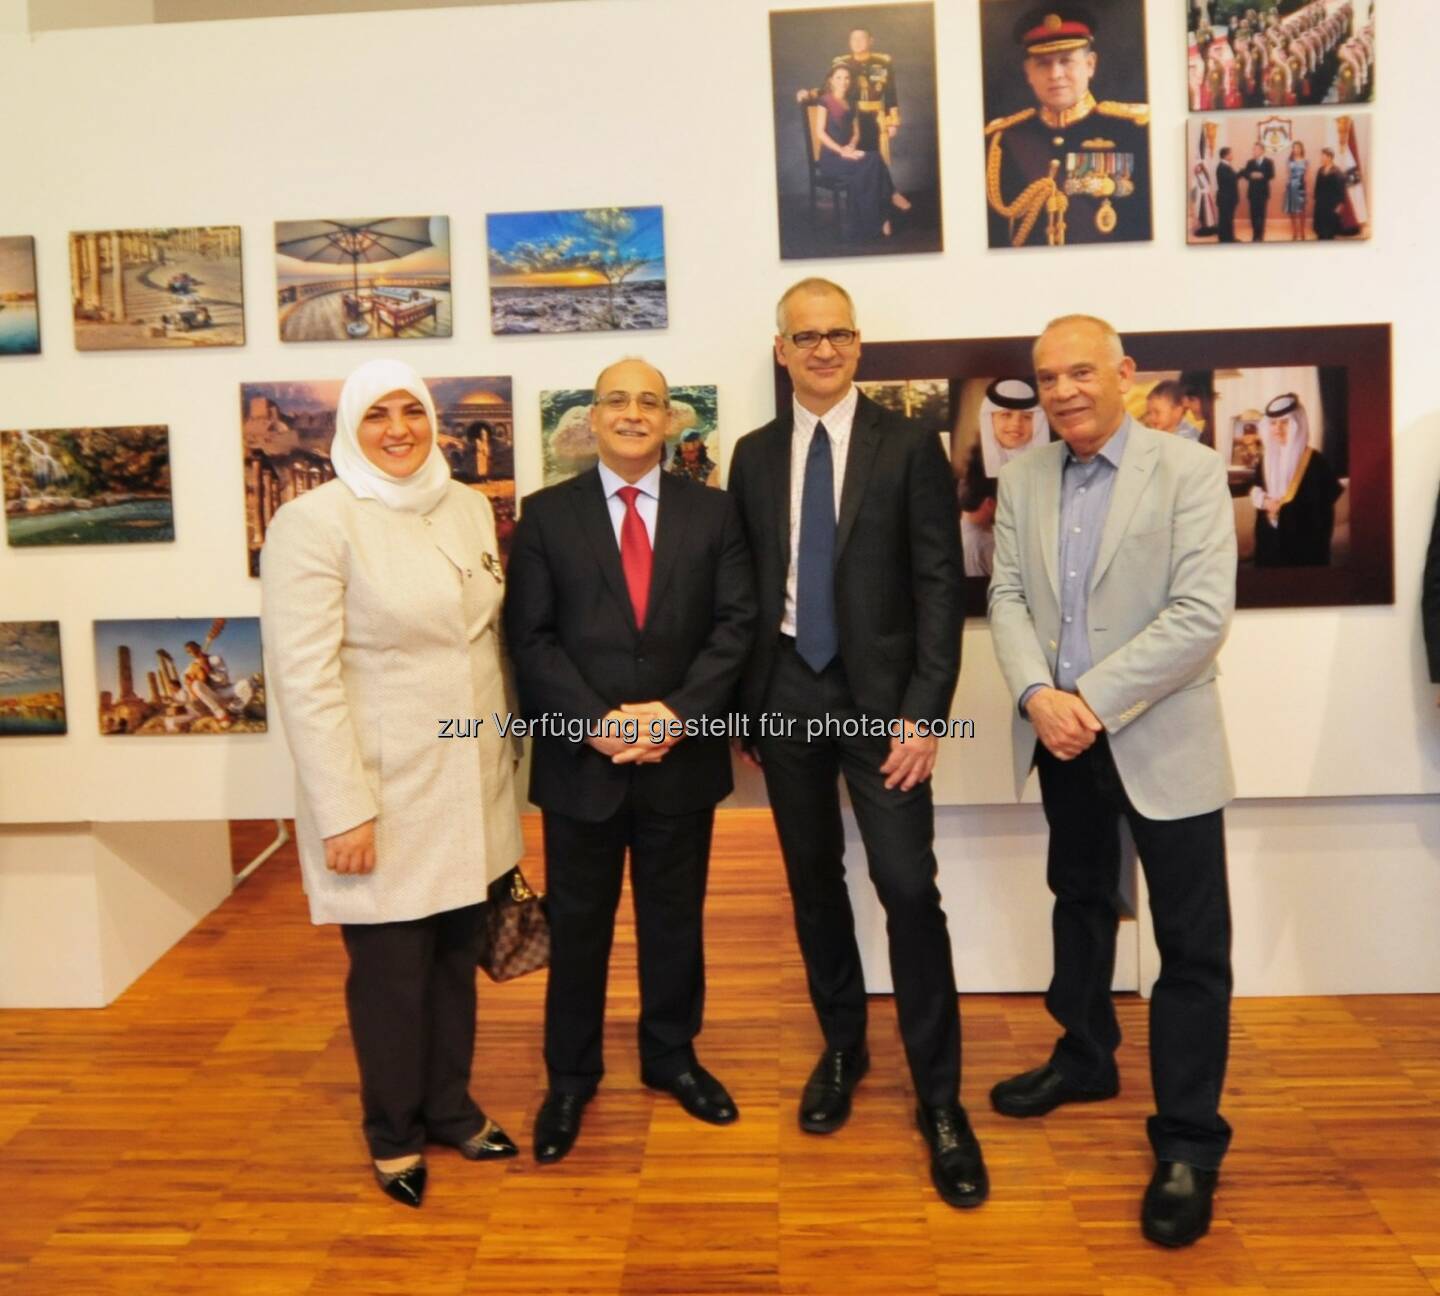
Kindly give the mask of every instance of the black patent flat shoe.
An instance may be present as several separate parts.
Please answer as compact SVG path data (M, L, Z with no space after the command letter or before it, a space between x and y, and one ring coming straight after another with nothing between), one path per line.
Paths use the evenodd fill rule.
M378 1185L387 1196L404 1205L414 1208L421 1207L427 1180L427 1167L422 1159L417 1165L398 1171L383 1171L377 1166L373 1167Z
M487 1118L485 1126L465 1141L456 1145L458 1151L468 1160L476 1161L514 1157L519 1154L517 1146L497 1123Z

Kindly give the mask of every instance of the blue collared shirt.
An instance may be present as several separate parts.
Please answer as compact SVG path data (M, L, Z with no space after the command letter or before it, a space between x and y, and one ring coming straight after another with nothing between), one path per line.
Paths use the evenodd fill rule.
M1061 484L1058 567L1061 619L1054 687L1075 693L1078 679L1093 666L1088 630L1088 597L1115 482L1128 437L1130 421L1128 414L1118 429L1092 459L1085 463L1067 450ZM1047 685L1039 682L1025 690L1021 703L1022 710L1035 690Z
M644 524L653 549L658 512L661 468L658 463L641 478L630 484L604 464L600 462L598 469L618 548L621 541L621 529L626 509L624 501L618 495L619 489L632 484L641 492L636 501L636 508Z

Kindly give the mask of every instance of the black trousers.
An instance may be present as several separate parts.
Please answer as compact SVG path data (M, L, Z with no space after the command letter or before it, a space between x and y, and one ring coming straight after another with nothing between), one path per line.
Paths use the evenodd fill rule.
M1218 204L1218 242L1223 243L1236 243L1235 228L1235 214L1238 200L1222 201Z
M714 807L681 815L665 815L637 805L630 796L614 816L595 824L546 810L542 813L552 947L545 1011L545 1057L551 1088L563 1092L592 1094L603 1075L603 1028L609 960L627 850L630 858L641 1002L638 1033L641 1064L646 1077L670 1079L694 1066L693 1042L701 1030L704 1002L703 908L714 814Z
M960 1065L960 1019L948 930L936 882L931 784L927 781L907 792L886 789L879 768L889 754L889 738L832 736L806 741L806 721L845 720L860 717L839 658L817 676L799 656L791 639L783 635L766 701L766 723L756 740L785 863L810 994L828 1048L853 1048L864 1043L868 1008L843 860L844 847L838 781L843 773L865 849L870 875L886 914L890 961L900 1029L917 1097L929 1106L957 1101ZM793 721L790 737L773 733Z
M1253 242L1263 242L1267 223L1269 194L1267 189L1263 196L1252 191L1247 193L1251 221Z
M1150 1065L1157 1110L1147 1129L1157 1159L1181 1161L1207 1169L1217 1168L1229 1144L1232 1129L1218 1112L1228 1056L1230 1002L1233 982L1230 959L1231 929L1222 810L1167 822L1144 817L1132 806L1124 791L1104 734L1091 749L1071 761L1060 761L1038 744L1036 761L1050 837L1047 880L1053 893L1054 973L1045 1004L1064 1031L1050 1060L1074 1084L1099 1088L1115 1079L1114 1053L1121 1039L1111 994L1118 920L1116 901L1120 867L1119 818L1129 822L1147 880L1162 969L1150 1001Z
M374 1159L394 1158L420 1152L426 1142L459 1144L483 1128L486 1118L469 1094L475 1031L476 1001L475 983L481 906L477 904L411 921L340 926L350 963L345 1001L361 1079L364 1136Z

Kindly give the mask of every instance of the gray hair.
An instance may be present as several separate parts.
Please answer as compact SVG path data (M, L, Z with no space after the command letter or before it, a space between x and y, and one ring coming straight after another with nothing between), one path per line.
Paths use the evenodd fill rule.
M1047 333L1058 328L1079 325L1089 326L1099 332L1106 342L1110 360L1117 366L1123 361L1126 353L1123 341L1117 331L1108 321L1096 316L1080 313L1059 316L1050 321L1032 346L1032 358L1041 338Z
M776 331L783 336L787 332L788 316L788 304L791 298L802 293L817 295L836 295L844 301L848 309L852 327L857 327L856 311L853 300L845 288L834 282L821 277L807 277L790 286L781 296L776 307Z
M613 369L624 363L636 363L641 364L649 368L659 377L666 394L666 404L669 404L669 385L663 372L659 370L657 366L640 356L636 355L623 356L618 360L606 365L597 376L592 389L592 405L597 403L603 379Z

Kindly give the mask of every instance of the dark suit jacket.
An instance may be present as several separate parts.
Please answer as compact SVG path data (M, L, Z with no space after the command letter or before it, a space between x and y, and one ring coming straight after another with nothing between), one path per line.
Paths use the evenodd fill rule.
M1234 210L1239 203L1239 188L1237 171L1228 162L1221 160L1216 167L1217 189L1217 205L1222 210Z
M849 444L836 537L836 602L841 657L855 701L864 713L886 719L931 720L948 717L960 665L964 578L953 475L936 435L874 403L860 394ZM742 682L741 703L751 716L760 714L775 661L790 553L790 453L794 411L788 406L779 418L740 439L732 457L728 487L738 505L755 563L759 613L756 642Z
M1422 622L1430 679L1432 683L1440 684L1440 503L1438 501L1423 573L1422 598Z
M571 721L594 721L622 703L662 700L684 721L707 716L722 722L733 705L735 687L752 641L755 606L750 560L733 502L726 493L662 472L646 625L637 629L599 473L595 469L526 497L508 563L505 627L523 714L530 720L556 711ZM594 823L614 815L630 791L648 808L679 814L714 805L733 788L728 741L723 737L685 737L659 764L617 766L584 742L556 736L533 737L530 797L539 807Z
M1240 174L1248 183L1247 195L1251 202L1268 199L1270 184L1276 175L1273 161L1268 157L1257 160L1251 159Z

